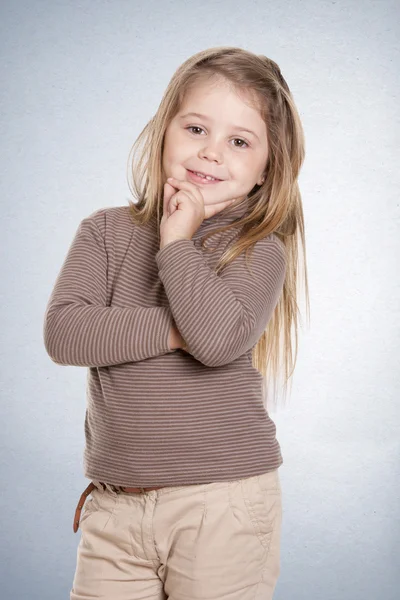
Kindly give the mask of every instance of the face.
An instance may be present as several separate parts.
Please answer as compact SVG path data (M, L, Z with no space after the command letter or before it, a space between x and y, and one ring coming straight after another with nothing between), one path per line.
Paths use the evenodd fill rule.
M170 177L193 183L201 189L205 206L233 199L244 199L256 184L261 185L268 155L267 136L266 126L259 113L250 103L250 98L238 94L225 80L214 83L199 83L187 93L179 111L167 128L164 141L163 166L163 174L165 178ZM208 182L190 172L196 171L219 179L215 182ZM190 115L186 113L198 113L203 116Z

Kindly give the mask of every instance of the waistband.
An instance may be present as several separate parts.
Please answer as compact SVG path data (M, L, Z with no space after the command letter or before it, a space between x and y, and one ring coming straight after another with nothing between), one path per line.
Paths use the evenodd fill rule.
M117 486L103 482L95 480L91 483L101 491L107 489L112 492L117 493L122 493L120 492L129 493L145 493L149 491L160 489L165 486L149 487L131 487Z
M93 480L87 487L81 495L76 508L74 518L73 527L73 531L76 533L79 527L81 512L87 497L95 488L99 489L101 491L105 491L106 488L113 493L146 493L144 492L160 489L165 486L151 487L136 487L138 488L130 487L116 486L103 482Z

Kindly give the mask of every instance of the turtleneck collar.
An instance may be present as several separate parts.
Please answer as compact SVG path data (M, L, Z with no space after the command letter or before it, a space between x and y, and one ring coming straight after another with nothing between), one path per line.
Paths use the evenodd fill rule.
M203 221L192 237L193 240L196 246L200 243L200 239L205 235L222 226L228 225L238 218L242 217L247 212L248 206L248 198L246 198L235 205L229 205L222 210L211 217L203 220ZM223 234L221 231L216 238L213 238L215 243L222 239Z
M230 205L226 207L218 213L207 219L204 219L196 233L204 233L204 231L214 228L227 225L237 219L241 217L247 212L248 208L248 199L246 198L235 205Z

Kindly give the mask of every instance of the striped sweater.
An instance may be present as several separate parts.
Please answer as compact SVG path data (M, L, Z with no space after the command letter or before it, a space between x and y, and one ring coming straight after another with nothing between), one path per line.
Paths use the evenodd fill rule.
M218 248L210 253L200 248L202 234L243 214L245 207L241 205L204 220L192 238L172 241L160 250L155 219L141 227L132 222L129 205L99 209L81 220L57 278L45 311L43 332L45 349L56 364L87 367L84 465L85 477L115 485L141 487L191 485L249 477L278 468L283 462L274 424L264 406L262 396L262 375L252 365L252 350L266 327L282 291L286 267L284 246L274 233L256 243L247 268L244 252L217 275L213 270L224 249L234 239L232 231L212 236L205 245ZM168 340L171 325L176 325L188 349L169 349Z

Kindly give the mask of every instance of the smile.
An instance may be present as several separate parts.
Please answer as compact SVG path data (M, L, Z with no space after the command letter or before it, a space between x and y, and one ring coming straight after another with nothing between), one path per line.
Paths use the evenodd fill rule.
M215 184L221 182L222 180L214 178L210 176L205 176L199 172L194 172L188 169L187 170L189 176L192 180L193 181L197 183L208 184Z

